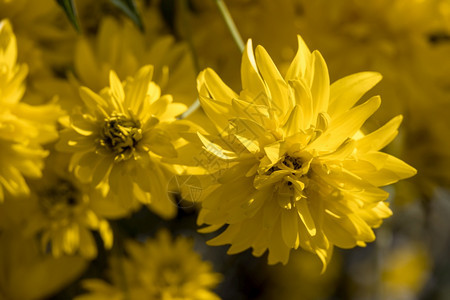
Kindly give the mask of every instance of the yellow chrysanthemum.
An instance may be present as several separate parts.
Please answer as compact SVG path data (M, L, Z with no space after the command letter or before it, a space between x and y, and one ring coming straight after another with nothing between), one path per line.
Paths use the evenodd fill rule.
M49 254L45 254L40 251L38 241L33 238L25 238L17 229L0 232L0 300L24 300L47 299L52 295L66 287L80 277L88 265L88 261L84 258L79 256L65 256L56 258Z
M154 66L153 80L159 85L164 93L169 93L179 102L189 105L195 101L196 97L194 68L186 45L175 42L174 37L169 35L156 35L150 40L129 20L119 21L110 17L104 17L95 36L85 35L79 37L75 45L74 62L74 73L71 77L74 88L67 87L62 92L67 95L67 99L61 97L62 104L69 109L78 102L78 95L73 93L79 85L87 87L98 93L108 82L110 70L114 70L121 79L134 75L141 66L149 64ZM55 82L48 82L49 86Z
M325 0L310 1L296 0L302 6L296 25L307 43L321 50L330 68L331 78L339 78L348 74L365 70L379 71L384 77L383 81L372 93L383 93L384 105L371 119L370 126L375 127L398 114L403 114L407 117L401 132L402 139L396 140L396 154L414 164L420 172L411 185L409 194L431 197L436 185L450 186L448 141L445 137L450 127L447 117L450 112L449 98L448 49L447 43L430 42L433 34L449 34L438 13L439 1L433 0L385 0L373 1L347 0L330 2ZM404 191L399 191L402 197Z
M24 79L27 73L27 65L16 65L17 53L16 39L9 22L5 20L0 23L0 125L0 203L4 198L4 189L13 196L28 194L29 190L24 177L40 177L43 166L43 158L48 154L41 145L57 138L57 134L55 126L55 121L59 114L58 108L52 104L40 106L31 106L20 102L25 91Z
M111 229L108 222L99 215L92 203L95 198L91 196L89 185L81 183L67 173L67 162L56 154L49 157L43 178L30 183L32 194L29 200L29 212L25 224L25 231L27 235L36 235L40 237L43 251L49 250L56 257L78 253L87 258L94 258L97 254L97 246L91 231L94 230L98 231L107 249L112 247L113 238Z
M401 244L390 251L386 256L381 267L381 276L380 280L383 287L383 299L408 299L415 298L423 289L430 276L430 272L432 263L429 250L422 243L410 241L410 242Z
M74 42L76 35L63 11L56 1L50 0L35 1L29 0L0 0L0 19L6 18L10 20L15 30L19 48L18 61L27 64L29 68L29 75L27 79L27 91L24 98L27 103L38 104L44 103L56 93L51 85L44 87L47 81L55 78L52 68L60 68L69 64L72 56Z
M140 69L135 76L122 83L114 71L110 71L110 87L103 89L98 95L84 86L79 90L86 109L72 115L70 128L63 131L58 146L63 151L73 152L70 168L78 179L102 190L103 194L112 201L120 202L127 209L134 209L137 201L148 205L160 215L167 218L172 217L176 212L176 206L170 201L166 188L173 168L161 162L161 157L176 157L175 141L178 137L176 132L185 126L175 121L175 117L182 113L187 107L183 104L173 103L170 95L160 95L160 89L152 80L153 67L149 65Z
M127 299L134 300L147 299L188 300L219 300L218 296L211 291L221 280L221 275L212 271L212 264L203 260L193 249L192 241L180 236L173 241L168 231L160 231L155 240L147 240L143 245L130 240L126 245L129 258L117 257L111 261L111 273L112 284L96 279L84 280L83 285L90 293L77 297L76 300L91 300L108 299L123 300Z
M392 214L385 201L389 194L379 188L415 174L416 170L395 157L379 151L395 137L402 118L398 116L377 130L367 135L361 133L361 125L381 106L378 95L359 105L355 105L362 95L381 79L380 74L367 72L352 75L337 81L330 86L327 67L319 51L311 52L299 36L299 49L284 78L280 74L264 48L258 45L254 57L251 40L247 45L242 59L241 73L243 90L238 94L227 87L213 70L208 69L199 74L198 85L201 103L206 113L221 131L221 137L214 139L199 135L205 149L219 161L227 161L229 168L219 177L217 186L210 188L203 201L198 223L212 225L202 231L214 231L228 223L225 231L208 243L212 245L231 244L228 254L238 253L252 246L255 257L269 250L269 264L288 261L290 249L301 247L317 254L325 266L330 259L333 247L349 248L360 246L375 239L372 228L379 226L383 219Z

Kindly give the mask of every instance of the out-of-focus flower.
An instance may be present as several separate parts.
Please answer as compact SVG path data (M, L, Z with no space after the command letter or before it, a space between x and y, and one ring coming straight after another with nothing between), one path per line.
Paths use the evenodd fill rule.
M414 175L416 170L395 157L379 151L395 138L402 116L396 117L377 130L365 135L361 130L361 126L378 108L381 101L377 95L362 104L355 106L360 97L382 79L378 73L359 73L340 79L330 86L327 67L319 51L311 53L302 39L298 36L299 49L284 78L280 74L273 62L263 47L258 46L254 57L251 40L247 45L242 59L241 74L243 90L238 94L225 85L213 70L207 69L198 76L198 88L202 106L208 116L221 132L220 138L208 137L198 134L204 149L218 160L228 162L229 166L219 177L217 185L209 189L205 194L198 220L199 225L205 223L212 226L203 229L204 233L214 231L227 224L225 231L208 243L212 245L232 244L227 253L237 253L252 247L254 256L259 256L269 249L268 264L287 263L291 249L301 247L318 255L325 267L330 258L334 246L345 248L364 246L376 238L371 228L380 226L382 219L390 216L391 212L385 200L389 195L381 187Z
M291 254L289 264L285 266L281 265L273 266L269 266L269 283L262 296L261 299L265 300L278 299L289 300L300 299L305 300L328 299L335 291L339 283L338 281L341 270L342 259L338 253L334 254L325 274L321 274L321 266L319 261L314 259L313 254L305 251L296 251Z
M161 216L167 218L173 217L176 212L176 207L171 201L166 190L170 176L174 171L171 166L161 163L161 157L177 157L176 144L179 130L186 129L186 123L174 119L185 110L186 106L180 103L172 103L171 95L161 95L159 87L152 80L153 67L149 65L139 69L135 76L122 83L114 71L110 71L110 87L105 88L98 94L83 86L79 91L86 108L72 115L70 128L63 130L58 146L61 150L73 153L70 168L79 180L101 190L105 197L116 199L128 211L136 206L136 201L147 205Z
M195 79L195 73L190 54L185 44L175 41L173 36L167 35L156 35L149 39L129 20L117 20L111 17L104 17L100 23L96 36L88 35L80 36L76 42L74 58L74 75L70 76L72 83L70 88L67 83L60 80L48 81L46 85L51 86L57 83L62 87L58 91L61 95L61 104L69 110L80 102L77 92L79 86L85 86L98 93L103 87L108 86L109 74L110 70L114 70L120 78L126 78L135 74L140 67L149 64L154 66L153 80L161 87L162 92L171 94L177 101L189 105L196 100Z
M26 218L25 227L26 234L39 236L41 240L41 246L44 252L48 249L55 256L80 254L88 258L94 258L97 254L97 246L91 231L94 230L98 231L107 249L111 248L113 240L112 232L107 221L101 217L91 206L93 200L91 196L92 192L87 184L82 184L67 172L67 163L57 157L51 161L47 161L47 168L42 179L30 183L32 194L28 204L30 213Z
M90 293L77 297L76 300L110 299L121 300L128 299L132 300L147 299L216 300L220 298L211 291L221 280L221 274L213 272L211 263L202 260L198 253L193 251L192 241L182 237L178 237L173 241L169 233L165 230L158 232L156 240L149 239L143 244L132 241L127 242L126 247L129 257L115 257L111 262L110 276L111 284L98 279L89 279L84 281L83 285Z
M48 297L62 289L79 277L87 266L87 262L84 258L77 256L66 256L55 258L51 255L41 253L38 241L33 238L24 238L18 230L12 231L4 231L0 233L0 276L0 299L9 300L28 300L43 299Z
M413 299L422 290L430 274L431 263L429 253L421 243L408 242L396 248L387 255L382 267L381 280L383 287L383 299Z
M48 154L41 146L57 138L57 134L55 121L60 114L59 108L52 103L40 106L31 106L20 102L25 91L24 81L27 74L27 65L16 65L17 53L16 39L9 21L3 20L0 24L0 139L0 203L4 198L4 190L14 196L29 194L29 189L23 176L33 178L40 177L43 166L43 158Z
M6 18L10 20L14 28L18 43L18 62L25 63L29 66L29 75L27 79L28 84L26 93L24 99L27 103L38 104L44 103L56 93L52 88L43 87L48 80L55 78L54 69L59 69L68 65L73 55L74 43L76 36L75 31L70 25L62 9L58 5L56 1L50 0L35 1L25 0L0 0L0 19Z

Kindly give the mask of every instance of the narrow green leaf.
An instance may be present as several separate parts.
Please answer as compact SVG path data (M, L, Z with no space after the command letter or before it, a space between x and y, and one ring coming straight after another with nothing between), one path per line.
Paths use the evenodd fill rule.
M138 27L141 31L144 31L144 28L142 20L138 11L137 10L136 5L134 0L110 0L112 4L113 4L125 13Z
M58 4L62 7L68 18L71 23L78 33L79 31L80 33L80 26L78 20L76 9L73 0L56 0Z

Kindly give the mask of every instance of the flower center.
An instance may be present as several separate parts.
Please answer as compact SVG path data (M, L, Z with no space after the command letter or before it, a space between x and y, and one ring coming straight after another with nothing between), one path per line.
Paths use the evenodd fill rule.
M285 155L283 160L280 161L280 162L273 166L268 170L267 169L266 175L270 175L274 172L281 170L287 170L291 169L294 170L298 170L302 168L302 162L301 158L297 157L293 157L288 155Z
M140 121L128 117L122 114L118 114L114 113L112 116L106 119L101 134L100 145L108 149L115 154L116 161L126 160L130 158L134 155L137 144L142 138L142 131Z
M80 204L80 192L73 184L68 181L64 179L58 179L56 184L47 189L42 191L39 195L39 203L42 209L45 214L51 217L60 217L67 216L72 210L74 208Z

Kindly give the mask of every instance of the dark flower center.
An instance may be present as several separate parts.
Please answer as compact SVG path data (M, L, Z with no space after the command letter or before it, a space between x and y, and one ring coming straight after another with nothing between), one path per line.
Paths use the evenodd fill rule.
M67 209L75 208L76 206L80 204L81 197L80 192L72 183L64 179L60 178L55 184L39 193L40 205L44 212L50 215L60 215L67 213Z
M100 145L108 149L116 155L116 160L126 160L132 157L135 152L135 147L142 138L142 131L140 121L133 119L121 114L113 114L112 116L106 119L101 134Z
M302 168L302 162L301 158L289 156L290 155L285 155L283 159L268 170L267 169L266 175L270 175L274 172L281 170L290 170L288 169L298 170Z

